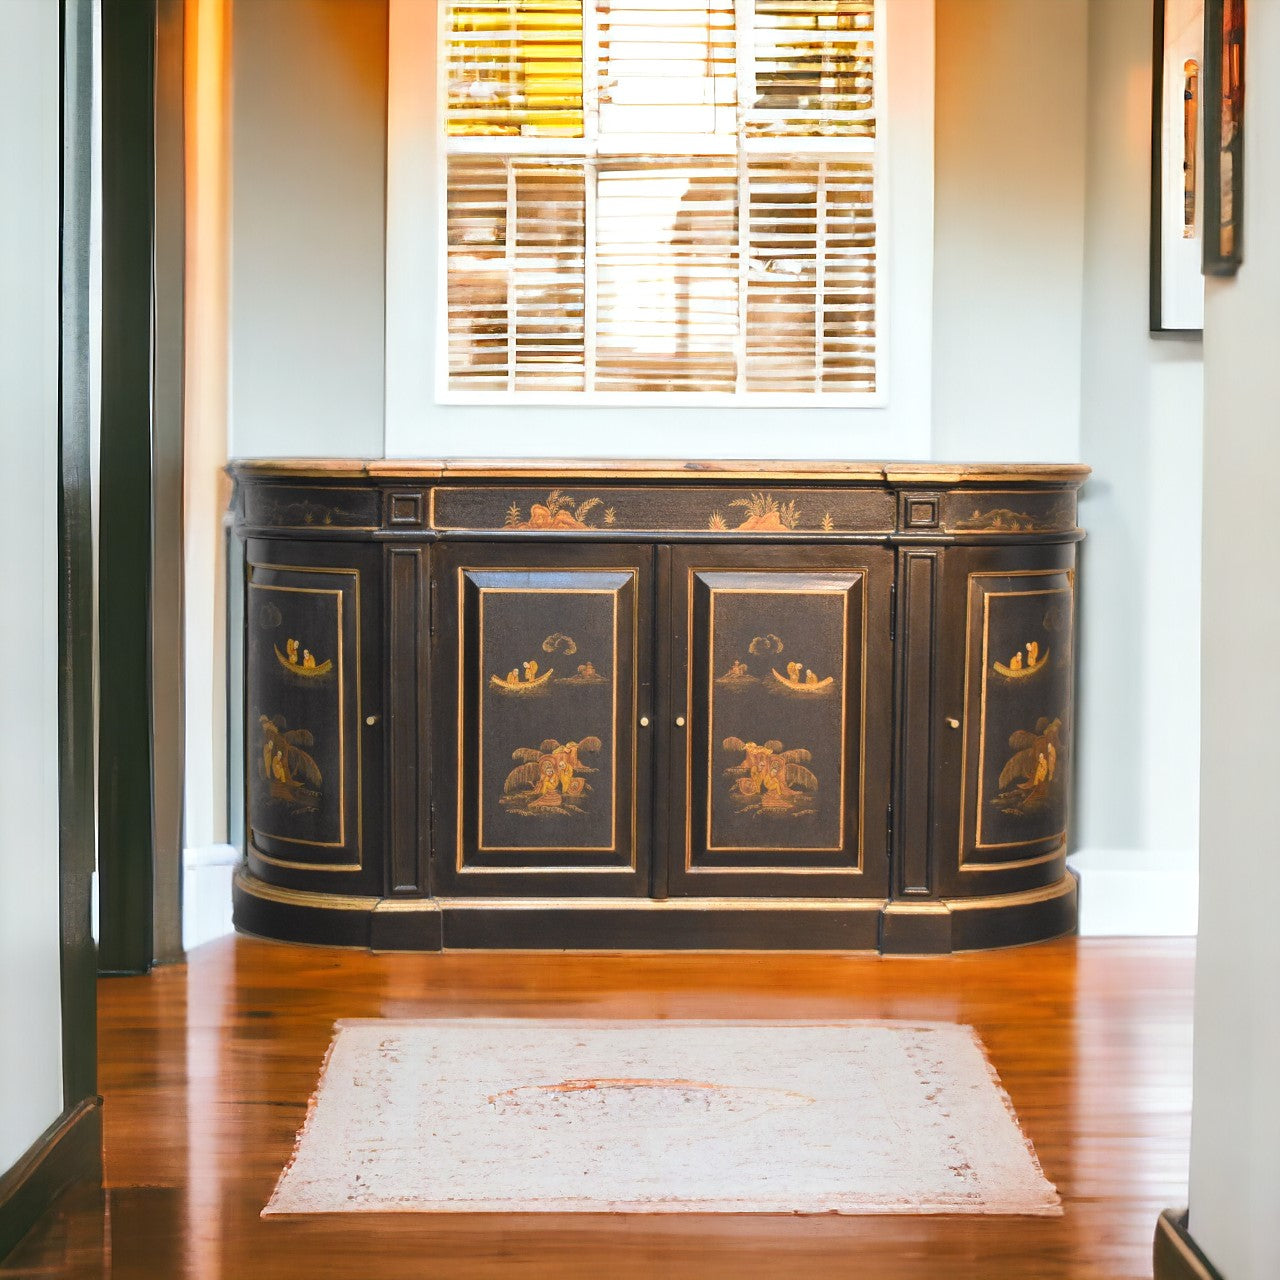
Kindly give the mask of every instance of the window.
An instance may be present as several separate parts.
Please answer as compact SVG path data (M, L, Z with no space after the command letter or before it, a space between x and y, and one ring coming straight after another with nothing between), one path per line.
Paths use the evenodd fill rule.
M754 403L873 403L881 383L879 74L882 44L877 0L447 0L438 32L443 56L438 124L443 234L438 398L456 402L642 400L689 396Z

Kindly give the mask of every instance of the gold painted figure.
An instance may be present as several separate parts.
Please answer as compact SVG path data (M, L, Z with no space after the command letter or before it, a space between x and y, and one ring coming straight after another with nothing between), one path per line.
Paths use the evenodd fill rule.
M1038 642L1033 640L1025 644L1026 656L1025 662L1021 651L1014 654L1006 664L996 661L993 665L996 672L1009 679L1025 678L1041 670L1050 658L1050 650L1046 649L1041 655Z
M286 652L282 653L278 645L273 647L279 661L291 674L311 678L325 676L333 670L333 659L326 660L322 663L318 662L310 650L301 646L300 641L295 638L289 638L286 642ZM301 661L298 655L301 649Z
M998 780L1000 791L991 801L1005 813L1016 816L1039 812L1049 804L1061 746L1062 719L1042 717L1036 722L1035 731L1018 730L1009 738L1009 745L1015 752L1004 765Z
M506 778L501 803L526 814L553 812L584 813L578 802L591 789L585 778L577 775L599 771L581 762L580 752L599 752L602 748L601 739L589 736L578 741L561 744L557 739L546 739L536 748L517 748L512 754L513 759L521 762Z
M834 684L834 677L830 676L820 679L814 671L797 660L786 663L786 677L775 668L771 668L772 673L778 684L775 688L787 692L805 695L823 693L831 689Z
M726 673L718 677L716 683L720 684L737 685L755 684L759 683L756 677L751 675L747 663L739 659L735 659Z
M604 684L608 682L605 676L598 672L593 662L589 660L583 663L578 664L576 674L568 677L563 677L557 682L561 684L590 685Z
M314 746L314 735L307 729L287 729L283 716L272 718L260 714L259 721L263 735L262 758L263 776L269 781L271 798L285 802L301 812L314 810L318 805L323 776L314 758L302 748Z
M539 674L539 666L536 660L530 660L522 663L523 677L519 668L513 668L503 677L496 675L491 676L490 683L495 687L507 693L525 693L546 688L554 673L554 669L550 668L545 672Z
M800 808L818 788L818 779L806 765L812 760L811 751L801 748L783 750L781 741L773 740L760 744L728 736L722 743L724 750L743 753L744 758L741 764L725 770L726 775L734 778L733 795L742 807L767 812L790 814L812 812L812 808Z

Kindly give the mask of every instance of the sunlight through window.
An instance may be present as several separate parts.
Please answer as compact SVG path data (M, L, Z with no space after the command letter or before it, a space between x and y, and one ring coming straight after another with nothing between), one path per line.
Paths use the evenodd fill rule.
M876 0L451 0L444 26L448 385L451 399L612 398L682 393L736 398L868 396L877 386L877 28Z

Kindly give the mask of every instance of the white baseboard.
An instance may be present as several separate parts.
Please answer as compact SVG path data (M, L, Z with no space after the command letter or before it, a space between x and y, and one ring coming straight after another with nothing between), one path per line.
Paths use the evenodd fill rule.
M184 849L183 924L183 946L186 951L232 932L232 878L240 859L237 851L232 845L216 844L211 846Z
M1080 878L1079 932L1081 936L1195 936L1197 929L1198 895L1198 856L1196 850L1163 850L1085 849L1071 855L1067 861Z

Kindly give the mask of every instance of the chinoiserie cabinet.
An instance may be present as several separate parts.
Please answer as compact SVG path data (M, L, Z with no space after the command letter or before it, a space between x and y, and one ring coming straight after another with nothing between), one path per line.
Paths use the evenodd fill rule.
M277 938L375 947L810 948L937 952L1039 940L1074 928L1077 885L1065 865L1074 679L1076 493L1087 467L845 463L377 462L258 460L233 463L235 515L244 546L245 863L234 884L237 927Z

